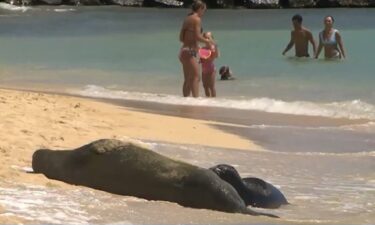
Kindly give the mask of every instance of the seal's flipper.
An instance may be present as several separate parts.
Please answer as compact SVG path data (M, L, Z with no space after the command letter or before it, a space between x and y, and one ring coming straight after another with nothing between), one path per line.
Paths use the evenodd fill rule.
M266 216L274 218L280 218L279 216L272 214L269 213L257 212L250 209L248 207L244 213L245 214L247 214L255 216Z

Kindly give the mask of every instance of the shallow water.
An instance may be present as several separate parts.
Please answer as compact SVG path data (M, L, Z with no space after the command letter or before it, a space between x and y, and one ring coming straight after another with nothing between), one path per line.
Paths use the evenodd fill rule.
M374 204L375 200L375 176L374 153L339 154L335 153L326 154L310 153L285 153L236 151L228 149L213 149L196 146L179 146L162 143L147 143L149 147L162 154L200 166L207 168L222 163L233 164L243 177L254 176L261 178L273 184L283 192L291 204L275 210L267 209L255 209L259 211L271 212L281 217L280 219L273 219L195 209L185 208L173 203L157 201L148 201L132 197L115 195L78 186L71 190L65 190L53 185L47 187L24 184L18 184L1 181L0 196L0 203L6 210L7 215L13 214L22 217L32 223L82 224L87 223L124 224L227 224L338 224L372 224L375 218Z
M182 74L177 55L180 44L176 38L187 9L146 9L119 7L76 7L56 6L12 8L3 3L0 7L0 41L3 45L0 54L0 79L2 86L20 86L24 88L55 89L86 96L162 103L167 104L197 106L209 106L229 109L252 110L293 115L321 116L330 118L361 119L375 120L375 98L372 54L375 50L371 36L375 36L375 9L305 9L283 10L208 10L203 20L204 29L213 31L221 51L221 56L217 61L217 66L229 64L238 79L229 82L217 81L218 99L186 99L181 97ZM287 57L282 57L281 53L289 39L291 26L290 18L295 12L304 15L304 24L311 29L317 39L318 32L322 29L322 18L329 13L335 17L336 27L341 31L349 59L342 61L333 61L293 58L293 48ZM375 130L373 122L363 124L370 130ZM372 144L363 150L374 150Z
M256 100L262 104L283 103L288 106L296 104L303 109L310 110L310 104L316 104L316 111L325 111L325 104L349 104L356 100L368 104L373 108L375 104L375 93L371 85L375 82L372 69L372 53L375 48L371 39L375 34L375 26L372 22L375 18L375 9L306 9L284 10L208 10L203 19L204 30L212 30L218 42L221 55L217 60L217 66L226 64L231 67L237 80L226 82L217 82L218 95L224 107L230 108L234 105L224 99L243 100L234 103L247 105ZM0 79L4 83L59 85L85 89L88 84L106 88L107 95L117 95L111 91L127 91L127 98L143 98L139 94L149 94L156 99L160 94L169 96L158 100L169 103L172 97L180 96L182 75L177 55L180 44L176 38L182 21L188 9L146 9L119 7L63 7L59 6L37 7L30 7L25 10L10 10L0 5L1 23L0 40L3 44L3 50L0 54L0 64L2 69ZM295 12L304 15L304 24L311 29L316 39L322 27L322 19L327 13L336 17L336 27L341 31L349 58L344 61L333 61L306 59L294 59L292 49L287 58L280 55L289 40L291 25L290 18ZM353 114L365 113L366 106L357 113L355 105L347 108L354 110ZM340 114L342 105L332 111ZM257 109L264 110L261 106L253 106ZM93 94L87 89L87 95ZM283 108L277 108L281 113Z
M118 196L77 186L72 192L54 186L46 187L0 181L0 205L6 209L5 213L20 216L31 223L66 223L177 224L219 224L282 224L372 224L375 219L374 205L375 199L375 98L372 54L375 47L372 42L375 34L375 9L306 9L284 10L209 10L204 18L204 30L212 30L218 42L222 54L216 65L230 64L237 80L217 83L218 99L197 98L182 98L180 92L182 80L181 69L176 57L179 46L177 35L182 20L187 11L183 9L142 9L118 7L13 7L0 3L0 40L2 47L0 54L0 82L3 87L15 86L28 89L55 90L87 96L119 100L118 104L126 104L130 101L147 102L155 109L155 103L160 103L156 112L172 107L167 114L233 123L243 126L237 128L217 127L252 140L270 151L266 152L249 152L206 148L199 146L179 146L160 143L149 143L154 150L163 154L207 168L220 163L234 164L243 176L255 176L266 180L279 187L292 204L277 210L264 210L279 215L282 219L274 220L263 218L184 208L172 203L142 200L131 197ZM349 58L344 61L330 61L282 57L281 52L289 40L290 26L290 17L297 12L305 17L304 23L316 34L322 27L322 17L331 13L336 19L336 26L342 33ZM136 109L146 110L145 104Z

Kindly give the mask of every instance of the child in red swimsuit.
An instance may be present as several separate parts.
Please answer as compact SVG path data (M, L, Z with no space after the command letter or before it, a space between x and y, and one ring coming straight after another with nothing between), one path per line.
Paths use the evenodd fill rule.
M216 44L214 45L207 45L201 48L211 51L211 53L208 58L200 56L200 62L202 66L202 78L204 90L207 97L216 97L215 81L216 69L214 64L214 60L218 57L219 57L219 51ZM203 35L204 38L209 39L214 43L214 41L213 36L211 32L205 32Z

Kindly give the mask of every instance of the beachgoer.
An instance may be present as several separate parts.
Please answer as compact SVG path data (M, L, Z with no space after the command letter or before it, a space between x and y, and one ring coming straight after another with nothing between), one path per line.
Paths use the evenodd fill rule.
M321 51L324 46L324 54L326 59L339 59L344 58L346 57L342 40L342 38L338 30L333 28L334 18L331 16L326 16L324 19L324 26L325 26L324 30L319 33L319 44L317 52L314 58L318 58Z
M223 66L219 69L219 73L221 76L221 78L219 79L224 80L233 80L234 78L232 72L229 67L230 66Z
M212 44L209 39L204 38L201 33L201 18L204 14L206 10L206 4L199 0L195 0L192 5L192 10L184 20L180 33L179 38L182 43L182 46L180 50L179 57L181 63L183 68L184 77L183 92L184 97L190 96L191 93L193 97L199 97L199 71L198 56L199 42L207 44Z
M302 24L303 19L301 15L297 14L292 17L292 21L294 29L294 30L291 31L291 37L290 41L283 52L282 53L284 56L294 45L295 49L295 56L298 57L308 57L310 56L308 50L308 42L310 42L313 48L313 52L315 56L316 50L316 44L312 34L311 31L304 27Z
M213 36L211 32L204 32L203 37L210 40L212 42L201 48L204 50L209 50L206 52L210 52L209 56L205 57L200 55L200 62L202 66L202 79L206 97L216 97L215 81L216 69L214 64L214 60L218 57L219 57L219 51L216 44L210 44L215 42L214 41Z

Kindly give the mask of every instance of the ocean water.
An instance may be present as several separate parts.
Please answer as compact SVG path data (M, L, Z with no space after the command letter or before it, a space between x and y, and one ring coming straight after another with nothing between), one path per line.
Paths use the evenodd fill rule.
M187 9L145 9L110 6L96 7L49 6L29 7L14 7L0 2L0 83L2 87L14 87L62 92L117 101L117 103L141 102L140 111L150 104L156 112L240 124L239 128L217 127L252 140L270 151L261 153L209 148L198 146L171 145L167 143L147 143L157 152L207 168L220 163L236 165L242 176L254 176L265 179L280 188L292 204L277 210L264 210L281 216L281 220L273 220L201 210L187 209L171 203L146 201L129 197L117 196L80 187L73 192L68 192L52 187L43 187L0 181L0 203L8 215L17 215L32 223L80 223L163 224L178 223L195 224L199 223L216 224L240 223L273 224L373 224L375 220L374 202L375 192L375 81L373 61L375 26L375 9L305 9L283 10L208 10L203 19L203 29L212 31L222 53L216 62L216 66L229 65L237 80L217 82L218 98L212 99L201 97L197 99L181 97L182 72L177 56L179 48L178 33ZM334 15L335 27L341 31L348 58L342 61L334 61L294 58L293 48L285 58L281 53L289 41L291 25L290 19L296 12L304 15L304 24L313 31L315 39L323 26L322 22L325 15ZM155 110L154 104L163 109Z
M180 44L177 39L181 22L188 11L184 9L141 9L114 7L45 7L8 9L3 4L0 8L2 50L0 54L1 76L2 82L36 83L49 85L56 84L85 89L86 85L94 85L110 92L114 90L128 92L129 97L144 99L136 94L164 94L170 97L180 96L182 75L177 55ZM375 106L375 92L372 86L374 79L372 68L372 52L375 48L371 37L375 36L374 9L337 9L301 10L209 10L203 19L204 30L212 30L222 54L216 63L217 67L227 64L231 67L237 80L230 82L217 82L219 98L251 101L252 100L284 102L289 105L296 102L304 104L315 103L319 106L335 103L346 105L351 104L365 108ZM346 61L334 61L303 59L281 56L281 52L289 41L291 25L290 18L294 13L301 13L305 19L304 24L313 31L315 38L323 27L322 20L325 15L332 14L336 20L336 28L341 31L348 57ZM229 104L223 100L223 107L234 107ZM169 104L177 100L161 99ZM293 57L293 49L288 55Z

